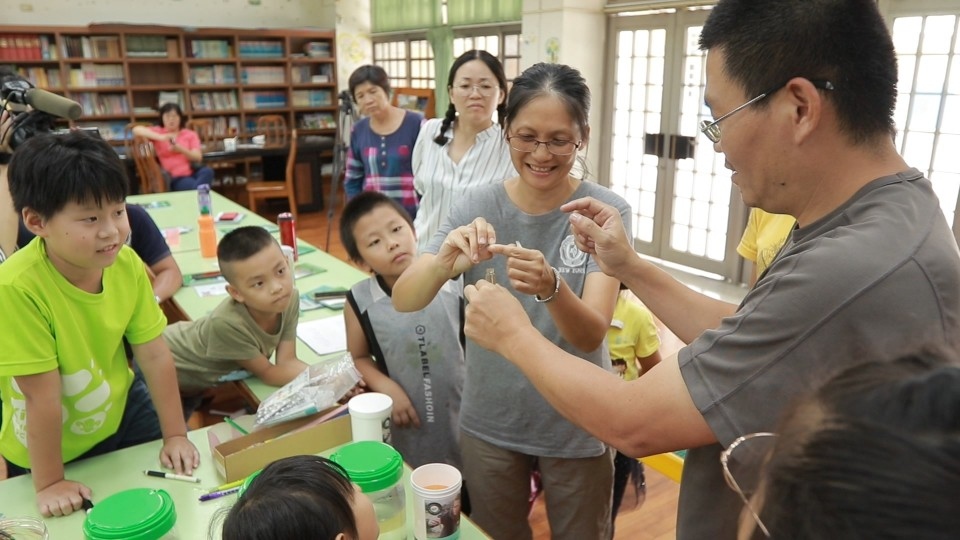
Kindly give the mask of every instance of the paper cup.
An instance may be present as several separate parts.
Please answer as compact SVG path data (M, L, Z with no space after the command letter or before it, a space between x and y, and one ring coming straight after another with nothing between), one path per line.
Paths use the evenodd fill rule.
M414 516L414 532L416 540L441 539L459 539L462 477L458 469L450 465L439 463L432 463L418 467L411 475L410 480L413 494Z
M180 229L177 227L172 227L164 230L164 234L166 242L170 248L174 248L179 247L180 241Z
M352 397L348 403L354 441L374 441L390 443L390 418L392 410L392 400L387 394L368 392Z
M223 139L223 144L225 152L233 152L237 150L237 140L234 136L234 138L227 138Z

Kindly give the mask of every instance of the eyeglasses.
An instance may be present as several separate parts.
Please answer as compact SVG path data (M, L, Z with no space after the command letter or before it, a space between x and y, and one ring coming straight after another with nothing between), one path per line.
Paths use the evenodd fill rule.
M722 121L753 104L758 102L782 89L790 81L788 80L767 91L760 94L713 121L704 120L700 122L699 127L701 132L713 143L719 143L721 138L721 130L719 124ZM824 80L811 80L809 81L817 88L824 90L834 90L835 88L832 82Z
M489 84L475 84L461 83L452 87L454 93L461 97L469 97L475 89L482 97L491 97L500 87Z
M720 459L725 479L729 487L737 493L760 529L766 537L770 537L770 533L761 520L758 513L750 503L750 498L754 493L759 485L762 465L771 450L777 434L766 432L759 432L742 436L734 440L720 455Z
M523 135L507 136L506 138L511 148L517 151L527 153L534 153L542 143L549 153L556 156L567 156L576 152L582 146L582 141L575 142L562 140L540 141L533 136Z

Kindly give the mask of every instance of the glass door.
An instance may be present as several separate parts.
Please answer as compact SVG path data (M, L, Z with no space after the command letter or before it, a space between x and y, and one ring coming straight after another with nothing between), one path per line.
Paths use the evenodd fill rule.
M703 101L705 75L704 54L698 47L699 34L708 11L699 7L611 18L608 57L612 83L605 88L605 132L610 134L601 159L601 178L608 178L611 189L625 197L634 210L634 245L639 253L732 279L738 278L741 263L735 251L746 213L737 191L733 189L723 158L699 132L698 122L711 116Z
M911 0L890 2L886 12L892 32L899 65L898 97L895 117L897 129L896 144L907 163L925 173L933 184L948 222L953 224L960 190L960 80L960 6L956 1L949 4L940 1Z

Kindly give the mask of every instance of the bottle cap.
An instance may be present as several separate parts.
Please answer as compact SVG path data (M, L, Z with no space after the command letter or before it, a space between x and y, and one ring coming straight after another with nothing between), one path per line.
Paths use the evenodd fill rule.
M172 529L176 522L176 511L171 497L166 491L158 489L138 488L119 492L99 502L89 513L84 522L83 529L86 540L157 540Z
M402 479L402 459L399 453L389 445L378 441L360 441L345 445L329 458L343 467L347 472L351 481L357 484L364 493L379 491L390 487Z

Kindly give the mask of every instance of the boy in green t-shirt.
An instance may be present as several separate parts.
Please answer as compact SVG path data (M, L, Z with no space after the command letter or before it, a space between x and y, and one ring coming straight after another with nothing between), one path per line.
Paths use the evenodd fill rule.
M299 316L299 294L294 284L293 273L277 241L260 226L244 226L229 232L219 242L217 253L221 271L227 281L226 290L230 295L208 315L192 321L183 321L167 326L164 337L174 357L184 413L189 416L200 403L203 392L224 382L255 375L268 385L281 386L291 381L307 367L296 355L296 332ZM275 353L275 364L269 359Z
M156 303L143 263L125 243L130 231L125 209L128 184L125 168L113 149L104 141L78 131L64 135L37 134L18 147L8 169L11 197L26 226L37 237L0 266L0 327L18 329L0 333L0 395L3 401L0 452L7 460L10 477L32 471L38 507L44 516L68 515L92 495L88 486L64 478L64 463L163 437L160 462L178 473L191 474L200 462L197 449L188 441L179 403L172 357L161 335L167 321ZM135 376L128 365L121 338L128 339L144 377Z

